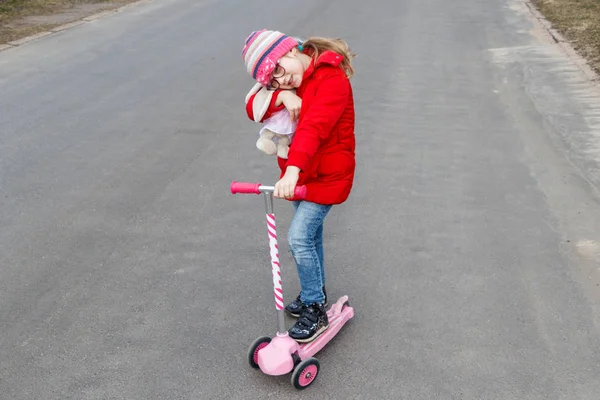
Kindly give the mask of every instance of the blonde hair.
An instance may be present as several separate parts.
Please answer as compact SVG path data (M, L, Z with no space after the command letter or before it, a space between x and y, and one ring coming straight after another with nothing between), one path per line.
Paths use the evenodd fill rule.
M344 58L340 65L349 79L354 75L354 70L351 64L351 60L357 55L351 51L347 43L341 39L337 39L318 37L310 37L302 43L303 48L311 50L308 52L315 60L318 59L319 55L325 51L332 51L344 57Z

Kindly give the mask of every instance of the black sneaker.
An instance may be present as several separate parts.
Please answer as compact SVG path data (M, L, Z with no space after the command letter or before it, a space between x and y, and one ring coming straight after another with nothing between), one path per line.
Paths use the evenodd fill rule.
M329 325L328 318L323 304L315 303L309 306L304 306L296 323L289 331L290 337L301 343L311 342L327 329Z
M301 312L306 306L302 301L301 298L300 294L299 294L296 299L285 307L285 311L290 315L297 318L300 316ZM327 294L325 288L325 287L322 288L323 292L325 296L324 304L324 308L328 306L327 298Z

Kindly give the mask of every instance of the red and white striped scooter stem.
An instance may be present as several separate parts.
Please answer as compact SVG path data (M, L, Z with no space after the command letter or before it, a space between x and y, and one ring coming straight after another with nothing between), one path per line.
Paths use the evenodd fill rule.
M273 214L266 214L267 226L269 237L269 244L271 261L274 293L275 305L277 310L283 310L284 306L283 294L281 276L277 238L275 215Z
M282 286L281 272L277 239L276 226L273 203L274 186L264 186L259 183L239 182L233 181L230 188L232 194L264 194L269 242L273 281L274 295L275 302L278 318L278 336L283 337L287 335L284 313L283 291ZM295 186L294 193L294 199L300 200L305 199L307 192L306 186Z

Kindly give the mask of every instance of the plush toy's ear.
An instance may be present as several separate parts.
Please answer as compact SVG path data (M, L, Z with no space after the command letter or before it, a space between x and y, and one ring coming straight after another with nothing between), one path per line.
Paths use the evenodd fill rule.
M263 118L267 111L272 100L273 92L265 89L263 89L256 95L254 101L253 106L253 110L256 122L260 122Z
M245 104L247 104L251 96L259 92L263 87L261 84L257 83L256 83L248 93L245 98Z
M263 118L267 111L272 99L273 91L270 91L265 88L261 86L257 91L252 102L252 110L255 122L262 122ZM247 97L246 103L251 98L252 94Z

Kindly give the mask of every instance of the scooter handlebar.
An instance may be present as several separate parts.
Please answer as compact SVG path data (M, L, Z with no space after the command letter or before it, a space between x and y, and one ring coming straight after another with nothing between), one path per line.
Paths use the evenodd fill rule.
M259 183L239 182L233 181L230 188L232 194L259 194L265 192L273 191L275 187L269 186L264 186ZM294 192L294 197L301 200L305 198L307 189L303 184L302 186L296 186Z
M236 194L240 193L245 194L260 194L260 188L261 184L258 183L237 182L233 181L230 187L232 194Z

